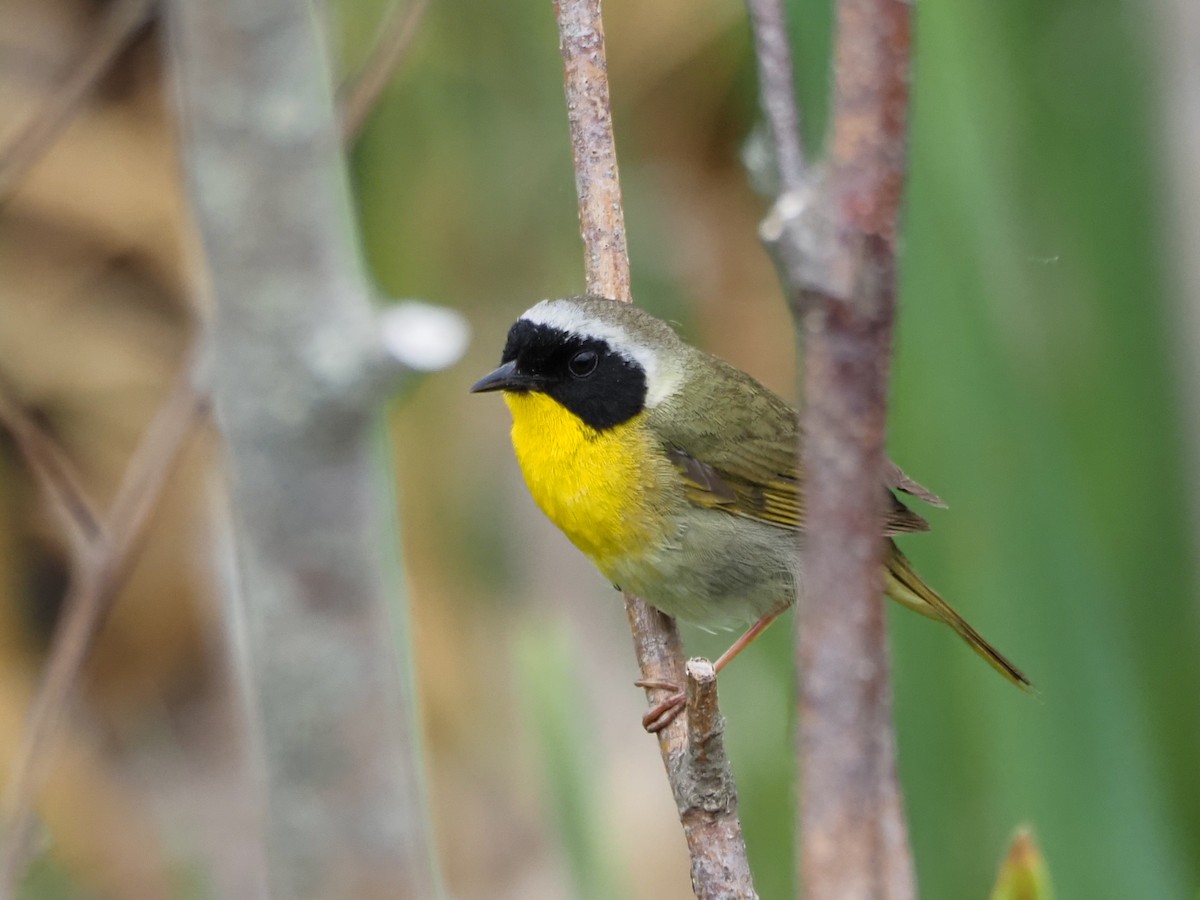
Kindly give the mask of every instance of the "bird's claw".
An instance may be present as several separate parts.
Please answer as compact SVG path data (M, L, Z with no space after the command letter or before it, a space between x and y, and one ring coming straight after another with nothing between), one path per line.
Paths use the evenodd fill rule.
M646 712L642 718L643 727L648 733L657 734L670 725L684 709L686 695L682 690L669 696Z
M650 679L640 679L634 682L634 686L650 690L653 689L670 691L674 693L681 691L679 686L672 682L662 680Z
M683 710L686 698L685 694L675 683L651 679L642 679L635 682L636 686L648 689L666 690L671 692L667 697L648 710L642 718L642 724L645 730L652 734L657 734L671 724Z

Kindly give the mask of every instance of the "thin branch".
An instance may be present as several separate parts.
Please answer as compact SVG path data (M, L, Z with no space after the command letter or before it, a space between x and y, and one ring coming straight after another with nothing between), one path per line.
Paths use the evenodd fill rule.
M555 0L581 225L585 254L585 277L588 292L626 302L632 302L628 253L610 105L600 0ZM736 790L721 747L715 683L700 667L687 673L688 705L686 712L658 733L659 745L679 810L692 862L693 888L699 898L755 898L736 806ZM674 621L633 595L625 594L626 609L642 679L649 683L678 685L685 682L682 647ZM658 701L660 688L649 688L651 705Z
M0 205L6 200L26 173L44 154L71 120L79 105L108 70L118 55L149 20L156 5L155 0L114 0L107 8L102 20L92 33L87 44L65 70L65 79L10 142L0 150Z
M66 535L73 559L77 559L105 537L103 526L92 502L82 487L75 468L59 444L28 411L7 383L0 381L0 423L10 434L44 497Z
M897 229L905 166L911 4L903 0L839 0L833 138L827 178L810 172L780 197L761 228L805 333L803 448L808 524L803 560L806 582L797 623L800 797L799 826L801 881L809 900L855 897L912 900L915 883L895 759L888 652L882 603L881 483L897 480L884 455L887 388L895 301ZM778 59L786 39L782 19L756 20L757 51L774 59L774 74L791 73L790 61ZM763 79L764 109L778 109L795 96L783 77ZM775 133L776 143L787 143L786 134Z
M88 653L117 596L119 589L137 556L145 530L168 477L205 409L204 395L197 387L196 367L190 363L183 367L171 392L151 422L130 461L103 524L104 539L89 545L74 567L73 576L12 769L3 804L4 847L0 854L0 897L12 898L28 860L32 830L32 809L48 773L60 728Z
M429 0L394 0L367 60L353 79L339 89L338 106L340 113L340 125L343 142L350 145L360 133L370 114L407 55L428 6Z
M585 254L585 281L587 293L632 303L628 252L611 112L603 29L599 0L555 0L554 5L558 25L580 221Z

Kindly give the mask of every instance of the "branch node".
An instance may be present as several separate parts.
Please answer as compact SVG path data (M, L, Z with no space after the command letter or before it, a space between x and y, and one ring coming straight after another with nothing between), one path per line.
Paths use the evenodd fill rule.
M790 290L789 302L798 317L806 311L814 295L838 299L852 297L854 293L855 256L839 238L838 223L829 197L828 182L824 168L813 166L799 185L779 195L760 224L759 236L771 256L782 281Z
M715 668L709 660L699 657L688 659L686 666L687 686L686 684L689 752L698 756L709 741L723 733L724 721L719 712L717 701L717 678Z
M393 381L412 374L438 371L452 365L462 357L470 342L470 328L466 319L455 310L419 300L403 300L386 307L377 316L378 331L383 353L382 364Z

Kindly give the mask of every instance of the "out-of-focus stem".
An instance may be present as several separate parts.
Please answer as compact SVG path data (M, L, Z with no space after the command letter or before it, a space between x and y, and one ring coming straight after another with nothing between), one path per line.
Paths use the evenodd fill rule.
M882 605L882 485L892 480L884 452L888 378L895 304L897 229L905 175L911 5L903 0L838 0L833 142L821 169L795 174L796 129L784 111L794 100L790 60L779 50L788 44L779 2L751 0L765 109L771 119L783 191L761 228L802 329L804 352L803 470L806 474L806 533L802 564L805 576L796 634L799 716L797 747L801 783L798 808L800 878L809 900L838 900L849 897L908 900L915 896L915 882L896 764L888 653Z

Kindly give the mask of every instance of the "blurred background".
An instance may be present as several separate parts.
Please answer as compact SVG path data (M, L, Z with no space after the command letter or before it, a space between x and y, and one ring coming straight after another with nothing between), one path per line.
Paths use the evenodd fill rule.
M1167 163L1158 31L1137 4L1116 0L1019 0L1002 4L924 4L918 13L911 156L890 435L890 455L949 502L950 510L924 510L934 529L902 545L924 575L1038 684L1035 699L1010 688L946 630L899 610L891 616L900 761L922 898L985 897L1011 831L1024 822L1036 829L1061 897L1186 898L1200 890L1200 621L1196 527L1188 520L1199 466L1187 443L1192 384L1187 305L1171 287ZM449 891L459 898L681 898L690 896L686 852L656 746L638 724L644 706L620 598L532 505L510 452L504 404L465 389L497 362L508 324L537 299L580 291L582 269L557 41L550 5L433 0L398 73L349 157L366 257L383 294L431 299L463 312L476 334L468 359L397 399L390 411L434 826ZM150 24L119 60L50 151L0 200L0 378L63 444L98 498L110 497L139 432L166 390L192 321L185 216L156 26ZM230 896L237 838L219 814L227 720L209 497L215 458L209 437L197 440L172 481L142 557L99 646L42 814L47 827L28 897L150 896L165 879L182 896ZM756 125L756 88L744 9L737 0L607 0L604 13L636 299L700 344L795 398L791 321L755 230L766 203L751 187L741 158ZM793 895L790 616L722 675L721 694L749 852L762 898ZM65 549L12 444L3 443L0 477L0 763L7 765L66 577ZM50 94L105 5L71 0L2 0L0 22L0 147ZM791 0L805 128L815 147L826 123L829 4ZM336 3L330 17L341 77L364 62L388 3ZM730 637L684 629L689 653L718 655Z

